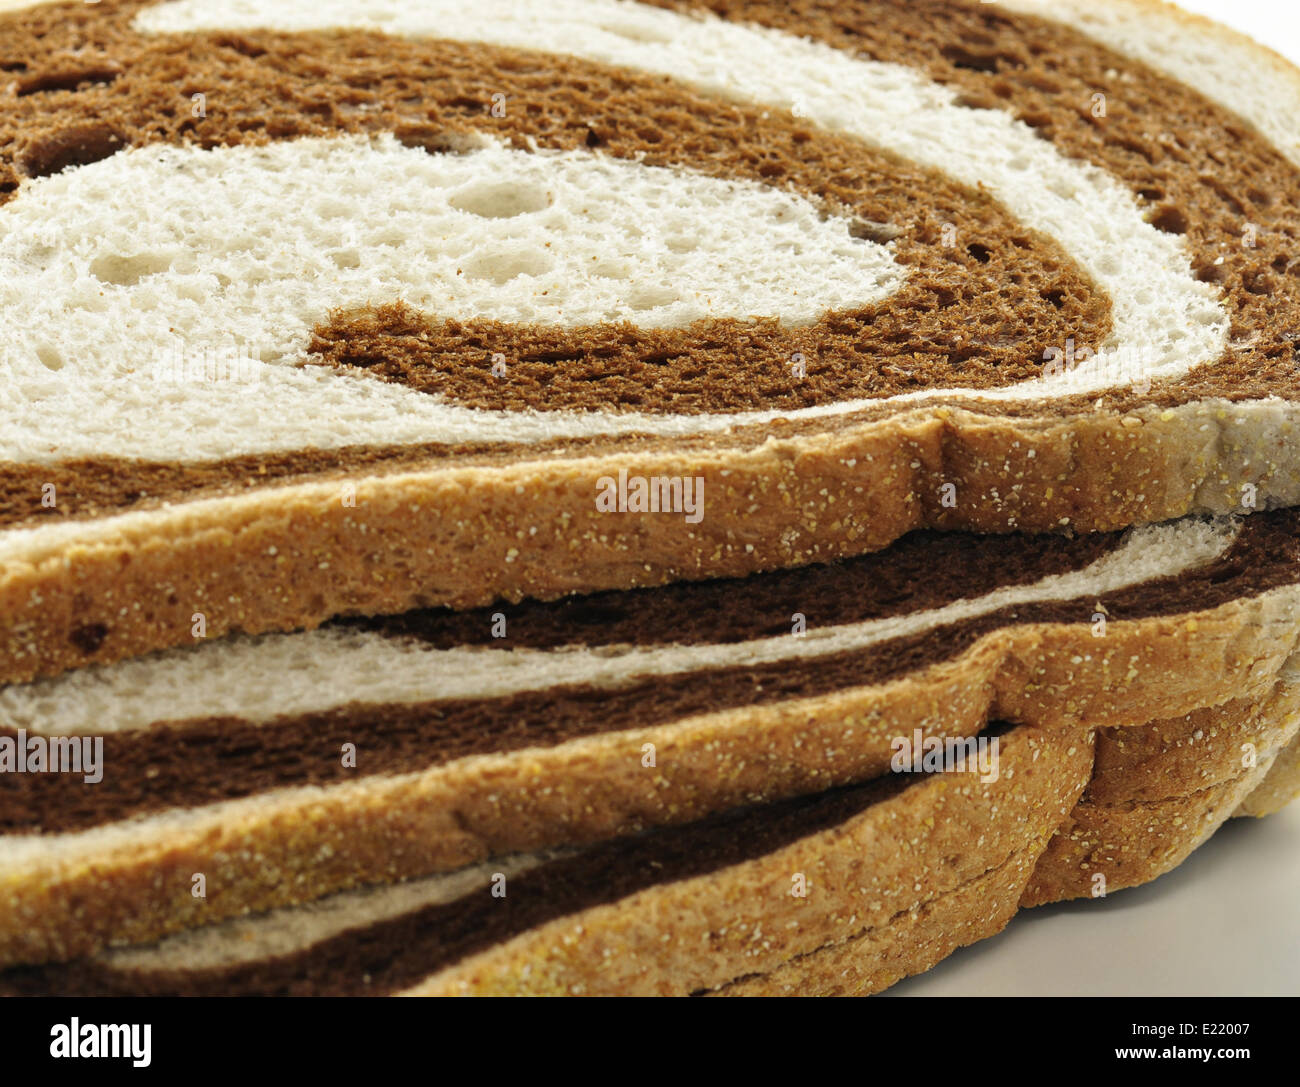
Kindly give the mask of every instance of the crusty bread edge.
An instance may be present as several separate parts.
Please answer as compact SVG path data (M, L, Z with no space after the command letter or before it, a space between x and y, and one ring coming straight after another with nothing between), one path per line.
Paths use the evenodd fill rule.
M118 824L77 835L17 841L0 861L0 964L75 957L112 942L140 942L245 912L296 903L359 884L448 870L499 853L593 840L649 825L686 821L740 803L816 791L879 775L890 737L918 727L951 736L976 734L991 718L1044 727L1083 721L1090 727L1135 726L1246 697L1264 698L1293 661L1300 638L1300 586L1291 586L1206 611L1130 622L1113 616L1104 638L1094 637L1089 615L1071 624L1033 624L992 630L956 658L891 683L793 702L702 715L655 728L589 737L551 748L472 758L413 774L368 778L340 786L293 789L201 810ZM191 896L192 875L206 876L208 898ZM642 767L642 744L656 743L656 766Z
M570 592L628 588L805 565L876 550L922 526L980 531L1104 530L1202 512L1224 513L1300 503L1300 405L1276 400L1237 404L1209 401L1120 417L1101 415L1011 423L941 407L808 440L775 439L737 456L721 452L637 454L526 463L502 469L448 468L356 479L354 497L337 480L294 485L82 523L53 523L57 534L24 550L20 536L0 542L0 682L14 682L193 642L195 615L204 616L207 637L315 627L335 614L388 614L426 605L479 606L501 599L553 598ZM705 478L703 521L689 525L681 515L600 513L596 508L597 481L624 468L634 475ZM88 653L78 632L103 629L98 649ZM956 508L942 506L943 487L956 485Z
M1271 695L1255 704L1239 699L1215 711L1201 711L1173 724L1170 731L1187 739L1203 733L1195 748L1220 766L1202 781L1195 772L1197 761L1186 749L1167 751L1155 760L1170 771L1164 796L1155 797L1130 775L1134 787L1126 791L1122 772L1114 786L1094 796L1097 774L1070 816L1059 828L1034 869L1021 905L1029 906L1111 892L1151 881L1178 866L1264 785L1280 753L1293 744L1300 729L1300 686L1282 681ZM1253 760L1246 761L1240 745L1248 739L1254 747ZM1105 880L1099 888L1094 881L1099 875Z
M775 968L793 957L887 923L893 917L978 878L1025 849L1041 849L1051 829L1066 816L1088 779L1092 750L1080 726L1040 730L1027 728L1002 743L1007 772L995 783L982 785L964 775L936 775L842 823L758 858L704 876L657 885L622 900L550 922L424 979L409 995L619 994L624 995L681 995ZM802 898L791 893L795 874L805 878L809 893Z

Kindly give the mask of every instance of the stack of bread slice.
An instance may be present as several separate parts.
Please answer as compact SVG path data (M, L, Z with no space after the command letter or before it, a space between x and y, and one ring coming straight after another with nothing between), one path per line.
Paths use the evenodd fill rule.
M1233 814L1269 815L1300 791L1300 147L1290 123L1300 75L1253 42L1151 2L801 1L509 0L478 12L443 0L108 0L15 5L0 22L0 992L152 994L873 993L1002 928L1021 906L1109 894L1168 872Z

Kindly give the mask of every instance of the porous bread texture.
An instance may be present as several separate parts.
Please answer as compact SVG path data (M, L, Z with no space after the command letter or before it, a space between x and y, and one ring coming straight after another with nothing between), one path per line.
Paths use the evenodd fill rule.
M919 728L931 735L972 736L993 719L1041 728L1135 726L1233 700L1266 696L1297 649L1300 589L1288 587L1196 614L1109 623L1105 639L1095 639L1087 622L1006 627L980 639L959 657L882 686L685 718L664 726L593 736L551 747L467 758L412 774L369 778L339 786L294 788L193 810L173 811L65 835L10 837L0 843L0 964L74 958L111 943L136 943L240 914L305 901L348 888L460 868L490 856L613 837L648 826L686 822L733 806L819 791L888 773L892 738ZM190 893L192 874L207 875L208 898L196 900ZM644 743L656 744L656 770L648 774L641 764Z
M796 958L774 970L721 988L717 995L867 995L929 968L956 949L1000 931L1021 907L1097 894L1096 874L1106 876L1105 893L1150 881L1177 865L1219 827L1228 815L1268 814L1286 804L1300 788L1300 779L1270 787L1285 757L1300 766L1300 691L1292 672L1262 703L1245 699L1137 728L1098 730L1091 781L1042 854L1026 850L987 875L895 918L891 925ZM1241 741L1259 744L1261 753L1254 767L1242 767ZM1274 759L1276 743L1290 742Z
M1227 341L1228 322L1214 290L1194 276L1183 243L1148 222L1134 195L1103 171L1068 158L1026 124L1001 111L965 109L958 94L905 67L871 59L777 31L733 23L705 14L693 17L639 3L604 0L508 0L488 10L444 0L415 5L403 0L290 0L272 5L231 0L181 0L143 10L135 25L146 31L261 28L294 31L340 27L379 30L389 34L444 37L559 53L668 76L675 81L723 97L792 111L810 124L858 136L972 186L987 188L1027 226L1056 240L1112 298L1115 324L1110 339L1080 365L1021 389L982 393L987 398L1034 398L1097 390L1131 381L1177 375L1218 357Z
M552 597L574 589L624 588L681 578L737 575L872 550L923 524L988 531L1109 528L1203 511L1219 512L1300 502L1295 406L1278 399L1237 404L1208 399L1184 406L1011 422L964 410L922 409L820 438L782 438L736 451L706 443L672 453L594 459L546 458L505 473L442 471L354 479L372 505L363 515L342 509L332 483L286 489L189 511L162 511L149 523L159 538L151 542L138 521L114 520L100 527L59 525L15 534L0 586L8 625L0 634L0 679L16 680L189 641L193 613L203 612L213 633L302 628L344 611L400 611L420 603L479 604L497 597ZM623 466L644 475L708 477L707 520L693 529L654 516L596 517L590 509L593 483ZM1276 81L1296 87L1295 74L1259 49ZM957 488L957 507L941 507L937 495L946 483ZM103 631L98 650L86 651L78 631ZM1190 80L1203 70L1193 64L1174 74ZM1176 25L1152 7L1157 27ZM1249 119L1251 103L1234 103Z
M1001 0L1001 7L1067 23L1118 52L1134 58L1200 89L1250 122L1293 161L1300 165L1300 138L1293 118L1300 112L1300 84L1293 64L1256 40L1208 18L1188 12L1165 0Z
M884 989L903 977L926 970L957 948L1001 931L1020 906L1054 900L1046 889L1070 866L1052 847L1061 841L1079 842L1078 830L1097 812L1093 805L1077 803L1043 855L1041 839L972 877L944 880L927 871L924 886L933 893L854 933L847 903L832 918L842 927L834 939L795 953L773 969L766 954L770 942L790 953L797 946L772 933L780 919L764 918L752 935L750 955L755 968L719 990L727 995L863 995ZM1204 842L1266 774L1280 743L1288 743L1300 725L1300 687L1281 682L1261 705L1242 700L1190 715L1183 721L1154 723L1167 736L1181 732L1190 740L1203 728L1233 733L1246 724L1268 744L1255 766L1201 792L1156 803L1138 803L1106 812L1104 861L1075 870L1074 895L1092 893L1092 876L1101 871L1109 876L1109 891L1145 882L1172 868ZM645 978L661 979L655 992L678 992L665 977L675 966L639 962L630 967L620 959L640 943L652 955L649 934L613 932L618 943L605 944L604 918L584 915L578 924L555 922L553 930L529 935L450 969L412 989L413 994L613 993L638 992ZM960 827L963 814L942 811L942 801L919 838L941 847L951 819ZM597 927L593 942L605 952L583 971L572 969L593 924ZM1240 754L1232 744L1208 744L1226 761ZM889 836L910 840L908 824L890 823ZM656 907L683 920L699 906L668 908ZM849 830L849 845L867 849L883 840L864 842ZM707 932L708 955L716 952L721 934ZM982 836L975 854L993 857ZM974 822L967 834L990 826L993 820ZM832 874L820 885L838 886ZM703 988L694 976L686 984ZM1016 818L1014 810L996 818ZM833 849L845 840L837 835Z
M27 182L0 211L0 360L13 393L0 434L0 458L24 463L103 456L186 461L219 460L249 453L387 443L535 440L599 432L594 414L473 412L395 383L304 365L312 332L330 314L399 301L442 318L575 327L627 322L642 327L681 327L704 318L767 316L792 326L812 323L825 312L882 303L906 278L889 247L851 233L854 224L796 194L748 180L726 180L582 151L516 150L485 137L458 153L431 154L389 136L296 140L208 150L160 145L129 149L90 165ZM691 430L688 421L628 416L624 431ZM203 363L212 352L214 380L196 381L187 369ZM219 372L217 348L231 351Z
M377 924L429 906L449 903L481 890L486 892L496 877L509 880L563 854L565 850L494 858L481 864L416 880L346 892L302 904L178 933L154 944L119 948L103 952L97 957L116 970L135 971L215 969L292 953L359 927Z
M1075 895L1092 893L1094 874L1106 874L1108 892L1146 881L1173 867L1215 830L1235 801L1263 776L1274 753L1267 745L1292 736L1300 725L1300 688L1281 683L1262 704L1240 699L1218 708L1099 737L1102 745L1121 745L1129 737L1142 750L1108 758L1111 783L1122 790L1126 770L1167 771L1172 783L1189 775L1203 782L1204 761L1189 752L1209 755L1210 775L1227 774L1224 780L1186 796L1108 806L1100 836L1116 844L1106 863L1082 863L1070 884ZM1042 856L1038 840L981 875L915 903L865 931L798 955L772 970L753 973L711 991L724 995L855 995L880 991L902 978L926 970L957 948L999 932L1015 913L1032 877L1032 893L1039 896L1069 869L1056 842L1077 839L1082 825L1098 836L1097 806L1084 795ZM321 903L179 935L156 947L108 953L103 959L117 969L198 969L285 952L425 902L442 901L488 882L489 869L514 872L532 865L532 859L503 859L486 866L379 892L368 890L337 896ZM1242 771L1237 742L1246 734L1266 745L1255 768ZM1087 792L1107 791L1095 766ZM1065 897L1064 885L1057 881L1054 897ZM1143 791L1134 780L1134 797Z
M1006 761L998 784L966 787L965 780L939 774L839 825L764 857L704 876L665 885L555 921L431 976L409 992L680 993L841 995L873 993L934 964L956 948L1000 931L1021 905L1047 900L1043 890L1064 876L1072 894L1088 893L1098 870L1108 875L1108 891L1156 877L1207 837L1229 807L1266 769L1271 750L1248 772L1233 775L1239 739L1248 734L1264 745L1284 741L1299 725L1300 688L1281 680L1260 703L1242 700L1102 738L1104 771L1096 773L1092 732L1073 724L1043 730L1019 729L1003 738ZM366 888L315 903L184 932L153 945L101 953L97 960L129 981L131 973L203 971L288 953L412 910L485 888L494 873L518 874L547 858L512 857L412 883ZM1073 872L1058 844L1076 840L1081 825L1095 829L1101 806L1089 803L1080 789L1113 796L1131 779L1139 796L1163 766L1173 781L1203 781L1193 750L1206 752L1216 784L1186 796L1111 805L1102 820L1111 857ZM790 874L803 875L815 904L789 898ZM1056 826L1062 827L1040 858L1046 840ZM663 940L664 924L672 925L673 940ZM1082 774L1072 785L1067 766Z
M0 724L34 733L105 734L147 728L159 721L224 716L258 721L358 704L411 704L431 700L492 698L565 684L617 687L648 677L807 659L866 648L1017 606L1102 596L1163 577L1175 577L1220 557L1238 537L1241 522L1190 520L1132 530L1118 547L1082 569L1049 576L1034 583L1004 587L936 609L851 624L815 627L796 640L786 635L720 643L613 647L576 644L544 650L472 647L435 650L420 642L344 627L255 639L237 638L65 674L54 679L0 688Z
M254 148L140 148L51 177L29 180L0 212L0 355L19 386L15 415L0 431L0 452L22 463L104 455L197 461L265 451L391 442L529 441L600 434L717 432L741 423L844 414L868 405L862 400L780 412L681 417L599 412L487 413L458 408L407 388L301 366L310 329L335 308L404 300L443 316L576 325L626 319L650 327L730 314L810 321L825 311L882 300L902 279L883 247L848 238L844 222L819 224L811 204L776 189L696 179L665 198L656 193L673 174L585 153L436 155L389 145L377 156L355 141L305 140ZM1113 334L1086 360L1038 383L979 394L985 399L1038 399L1181 375L1223 353L1230 323L1212 287L1195 278L1183 243L1147 222L1134 196L1103 171L1071 161L1025 124L997 111L971 110L917 73L774 32L608 0L514 0L503 11L395 0L342 0L338 4L169 4L142 12L141 26L356 26L542 48L655 71L721 95L799 110L810 122L873 139L968 184L986 186L1028 226L1058 240L1112 298ZM250 374L242 379L157 388L140 370L217 344L250 352ZM520 185L507 224L483 223L474 210L498 184ZM645 22L645 39L606 30L614 18ZM360 194L376 185L388 194L367 220ZM459 188L449 206L425 194ZM593 228L604 232L600 255L591 252ZM103 224L131 221L130 233Z
M855 814L757 857L726 865L710 873L656 884L607 904L581 908L431 974L409 992L676 994L717 987L834 941L869 933L878 939L898 918L940 896L978 882L989 872L1039 851L1050 827L1065 815L1087 780L1092 749L1075 726L1052 729L1021 728L999 738L1002 772L996 782L983 782L964 774L937 774L878 800ZM132 973L158 970L184 988L184 972L289 952L395 914L483 887L488 867L409 885L373 887L304 909L280 911L181 935L151 947L109 952L98 959L130 986ZM499 868L518 872L536 860L517 857ZM806 895L791 895L794 876L803 876ZM905 926L893 933L906 949L913 938ZM971 825L984 828L975 842L967 834Z
M952 775L936 775L842 823L762 857L705 876L654 886L620 901L551 922L436 973L408 991L408 995L606 995L671 995L712 988L746 975L767 972L794 957L889 924L894 917L986 874L1022 850L1040 848L1049 828L1068 813L1089 775L1092 749L1075 727L1051 730L1021 729L1000 738L1004 772L996 783L982 784ZM791 895L793 875L803 874L811 891L805 898ZM665 920L672 925L672 939L664 940Z
M1018 852L986 874L902 911L859 935L798 956L768 973L745 977L707 991L702 995L854 995L883 990L901 978L925 971L957 948L995 934L1011 919L1033 863L1036 845ZM353 929L425 903L445 901L474 887L484 886L496 871L508 876L519 870L504 858L464 873L465 879L447 877L379 890L370 888L311 904L179 934L157 944L102 953L99 961L122 973L159 970L202 970L287 953L348 929Z

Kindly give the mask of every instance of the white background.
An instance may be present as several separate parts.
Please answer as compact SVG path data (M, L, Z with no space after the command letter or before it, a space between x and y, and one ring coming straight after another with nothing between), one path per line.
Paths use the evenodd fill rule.
M1231 820L1212 840L1175 871L1143 887L1117 892L1105 900L1088 900L1022 911L1003 934L956 953L929 973L903 982L889 991L893 995L1300 995L1300 801L1281 813L1266 820ZM1181 6L1230 24L1300 64L1300 0L1180 0Z
M1296 0L1177 0L1179 6L1225 23L1249 35L1300 64L1300 2Z

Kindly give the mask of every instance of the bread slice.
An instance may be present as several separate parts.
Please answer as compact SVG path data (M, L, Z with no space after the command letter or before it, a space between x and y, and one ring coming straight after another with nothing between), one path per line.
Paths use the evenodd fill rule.
M1234 817L1250 817L1261 818L1279 811L1300 795L1300 739L1293 739L1287 747L1280 751L1264 779L1233 813Z
M1300 626L1300 512L1283 510L1230 520L1193 519L1084 538L923 534L839 565L466 612L438 609L336 622L315 631L224 640L0 689L0 752L73 739L88 760L100 739L102 780L86 785L95 772L11 774L0 800L0 963L67 958L240 914L305 901L347 888L455 870L491 857L592 842L874 779L889 772L902 744L973 737L992 721L1111 730L1102 755L1125 742L1156 770L1121 764L1120 778L1152 777L1145 799L1187 795L1235 774L1241 752L1161 763L1165 732L1120 731L1230 703L1242 707L1266 698L1296 665ZM1284 744L1273 733L1252 738L1260 763Z
M151 948L115 951L63 966L18 969L0 975L0 992L79 994L480 994L683 995L736 982L833 943L870 936L899 945L890 961L898 976L932 965L930 941L911 942L917 919L955 895L961 917L943 917L944 940L966 943L997 930L1007 919L979 893L991 882L1023 882L1028 866L1087 782L1092 752L1076 729L1021 727L997 734L1002 772L994 783L969 774L895 775L878 782L725 815L556 858L518 858L416 883L352 892L333 901L180 935Z
M715 815L698 822L588 847L494 859L453 873L347 892L316 902L199 928L150 945L104 951L71 963L16 967L0 974L0 993L36 995L358 995L407 994L724 995L828 995L870 993L932 966L954 949L1000 931L1022 904L1048 900L1043 885L1074 875L1092 895L1155 877L1160 869L1149 864L1140 876L1112 856L1076 871L1057 848L1105 794L1143 795L1161 778L1174 782L1208 764L1230 789L1259 775L1300 724L1300 689L1282 682L1260 705L1240 703L1129 730L1120 737L1074 725L988 729L980 739L997 745L1001 772L995 782L967 773L900 774L818 795ZM1142 819L1112 820L1110 842L1145 861L1154 846L1179 842L1184 856L1223 818L1173 816L1146 802ZM1238 742L1247 735L1262 745L1257 767L1234 775Z
M1027 906L1080 897L1096 897L1152 880L1177 866L1233 814L1270 814L1292 799L1283 782L1300 725L1300 687L1291 675L1264 701L1241 700L1136 729L1099 729L1092 779L1069 818L1059 828L1035 868L1020 904Z
M310 627L332 617L729 576L869 552L921 526L997 531L1108 530L1185 515L1300 503L1295 349L1300 290L1293 221L1300 187L1296 72L1254 44L1154 3L853 2L697 0L510 0L487 8L443 0L109 0L23 7L0 18L0 681L23 680L209 637Z

